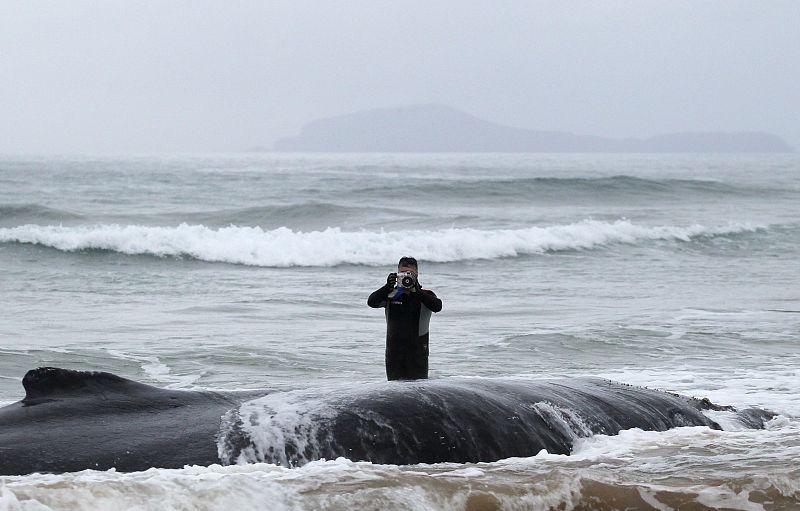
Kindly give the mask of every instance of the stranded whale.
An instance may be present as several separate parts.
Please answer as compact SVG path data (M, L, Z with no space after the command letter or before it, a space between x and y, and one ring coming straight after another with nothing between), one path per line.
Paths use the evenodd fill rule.
M133 471L152 467L179 468L183 465L264 461L294 466L316 459L344 456L350 459L395 464L492 461L507 457L536 455L541 449L568 455L575 439L597 433L612 434L632 428L660 431L679 426L702 425L717 429L721 427L701 412L708 409L731 409L693 398L592 378L529 381L463 378L354 385L284 392L253 391L243 392L180 391L160 389L102 372L84 372L53 368L40 368L28 372L23 379L25 399L0 409L0 475L74 471L86 469ZM739 415L748 427L761 427L771 413L750 408Z

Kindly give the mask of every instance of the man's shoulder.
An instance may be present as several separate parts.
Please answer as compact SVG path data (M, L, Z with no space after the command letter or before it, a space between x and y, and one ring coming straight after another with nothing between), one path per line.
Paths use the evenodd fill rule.
M433 291L429 289L423 289L425 288L421 289L422 292L433 296L437 296L436 295Z

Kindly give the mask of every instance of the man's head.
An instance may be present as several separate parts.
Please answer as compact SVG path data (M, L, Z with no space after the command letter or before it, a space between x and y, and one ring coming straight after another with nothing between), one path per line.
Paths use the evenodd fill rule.
M415 258L406 256L400 259L398 265L398 272L413 272L414 274L418 274L418 264Z

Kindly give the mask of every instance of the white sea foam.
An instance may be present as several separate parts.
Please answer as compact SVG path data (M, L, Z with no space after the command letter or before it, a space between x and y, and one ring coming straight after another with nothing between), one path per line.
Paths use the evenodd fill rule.
M711 509L796 509L800 485L791 466L786 465L797 453L797 447L786 446L777 435L750 433L728 433L697 427L658 432L632 430L617 437L600 436L585 440L573 456L542 455L473 465L443 464L406 467L349 461L343 458L315 461L296 469L261 463L246 465L154 469L131 473L87 471L63 474L38 474L0 477L0 511L126 509L153 510L189 509L206 510L249 509L299 510L312 509L407 509L411 510L518 509L563 509L609 507L671 509L699 504ZM754 474L749 465L740 466L742 455L756 457L762 470ZM763 505L765 494L778 501L775 505ZM720 439L729 435L734 441L730 449ZM665 457L667 453L680 457L680 465Z
M314 462L295 470L265 464L234 466L186 467L180 470L151 469L143 472L129 473L86 471L64 475L36 474L22 478L7 478L8 486L0 486L0 511L128 509L147 510L225 510L232 509L249 510L362 509L454 510L475 509L571 509L580 497L578 478L570 475L552 480L511 486L501 484L495 489L484 484L481 489L473 490L470 481L485 478L483 471L473 468L442 474L436 466L410 470L395 466L353 462L340 458L336 460Z
M188 257L206 261L271 267L314 266L332 266L340 264L380 265L396 258L397 240L402 238L404 251L428 261L447 262L474 259L487 259L572 250L586 250L613 244L633 244L658 240L687 242L697 239L731 235L765 228L751 224L733 223L722 226L652 226L638 225L624 219L613 222L589 220L564 225L536 226L520 229L481 230L469 228L456 228L436 230L374 231L347 232L333 226L322 231L300 232L284 227L266 231L259 227L244 227L232 226L214 229L201 225L180 224L176 227L162 227L114 224L76 227L29 225L0 229L0 242L38 244L64 251L105 250L132 255L152 255L162 257Z
M789 417L800 418L800 407L795 390L800 372L790 359L788 364L783 364L783 360L777 359L770 367L760 371L744 371L733 374L727 372L701 371L691 366L675 366L668 368L627 368L597 373L593 375L631 384L666 390L700 398L708 397L714 403L735 406L738 410L752 407L763 408Z
M305 462L312 461L305 458L305 453L315 453L319 451L318 434L319 425L326 419L335 415L336 411L320 398L302 391L292 391L284 393L275 393L245 403L239 408L230 412L223 417L222 433L218 439L218 451L220 459L228 463L251 463L264 461L277 462L284 466L291 466L295 464L294 454L298 460ZM240 428L245 432L252 443L235 456L229 450L227 435L238 420L241 420Z
M566 435L574 439L591 436L592 432L590 428L576 411L558 406L548 402L537 402L531 406L546 422L554 427L558 428Z

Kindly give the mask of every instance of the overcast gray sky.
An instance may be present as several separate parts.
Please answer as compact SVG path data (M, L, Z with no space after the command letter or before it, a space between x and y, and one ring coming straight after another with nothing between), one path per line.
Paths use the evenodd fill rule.
M441 102L489 120L513 126L621 137L689 130L761 130L773 132L800 149L800 0L532 1L265 1L1 0L0 5L0 153L65 152L237 151L290 135L315 118L371 108Z

